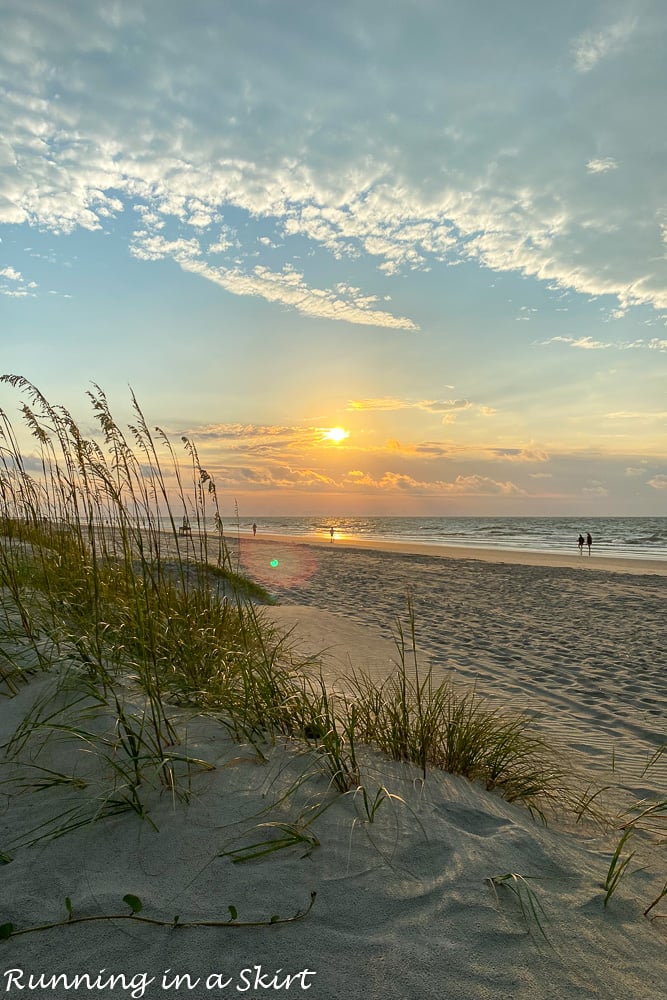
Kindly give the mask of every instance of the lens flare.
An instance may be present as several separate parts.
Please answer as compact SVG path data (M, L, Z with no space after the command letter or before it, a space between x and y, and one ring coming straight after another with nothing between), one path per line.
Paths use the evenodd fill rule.
M283 544L267 543L266 548L256 539L241 539L239 547L239 562L243 573L251 579L271 589L275 586L282 587L289 587L301 584L317 571L317 555L307 547L289 543Z

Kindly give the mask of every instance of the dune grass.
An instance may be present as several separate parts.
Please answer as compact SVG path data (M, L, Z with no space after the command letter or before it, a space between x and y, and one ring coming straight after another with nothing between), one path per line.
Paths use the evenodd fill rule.
M125 809L149 819L143 790L158 787L175 796L188 794L193 770L209 765L179 751L179 733L173 707L187 705L214 715L234 739L256 744L282 737L300 741L314 751L333 789L343 793L364 787L356 748L363 744L418 767L425 779L429 768L439 768L474 779L543 815L547 805L568 799L565 771L522 716L504 716L485 707L473 692L461 693L418 667L413 609L407 638L399 625L397 671L379 686L359 672L349 695L333 695L315 665L294 662L288 638L270 626L256 602L270 595L237 573L226 547L216 485L189 439L181 439L187 463L184 472L165 433L150 430L134 395L128 437L114 420L104 393L96 385L88 395L97 429L86 437L66 409L51 405L30 382L14 375L0 378L23 395L22 418L34 441L34 455L26 459L10 419L0 410L0 572L6 633L13 640L0 660L0 695L14 697L37 663L44 672L58 665L57 684L34 708L5 749L15 768L12 779L27 791L62 786L70 793L90 788L88 776L57 769L59 740L75 741L100 763L106 778L83 810L76 805L47 829L31 830L31 843ZM193 533L178 533L184 517ZM23 668L25 650L33 667Z
M667 799L657 797L652 800L642 799L627 813L622 824L620 835L610 862L604 883L605 892L604 905L607 906L621 881L628 875L630 863L637 853L636 848L624 855L623 851L629 843L634 844L636 835L661 850L667 843ZM667 882L665 882L657 893L648 903L644 911L645 916L660 920L667 919L667 913L654 911L667 897ZM667 743L659 747L648 761L644 773L659 764L664 764L664 759L667 754ZM634 870L641 871L642 867Z
M408 596L408 635L399 627L396 641L400 668L379 686L360 673L353 676L353 705L355 716L355 732L358 742L371 742L394 759L412 762L420 767L425 779L428 768L437 768L481 782L489 790L497 790L510 801L521 801L544 819L547 802L572 807L581 800L579 791L571 788L565 767L550 750L543 738L532 733L526 717L490 708L473 690L458 690L447 677L435 683L432 670L421 671L417 654L417 638L413 610Z
M7 375L1 379L27 396L21 412L37 453L26 459L8 416L0 411L0 572L6 633L12 637L15 653L6 653L0 665L0 692L13 696L30 673L22 669L19 653L29 651L43 670L67 664L67 684L75 689L54 718L39 713L27 721L6 750L16 758L29 737L42 748L67 734L109 765L112 791L94 817L124 803L142 815L141 787L155 783L176 792L178 764L201 765L175 751L179 737L172 721L172 702L234 698L242 705L254 663L274 655L270 645L279 641L260 625L249 598L268 600L266 592L234 570L226 547L215 485L189 440L183 439L189 470L183 474L168 438L158 429L152 434L134 397L131 443L113 419L106 398L98 387L88 395L98 427L96 437L84 437L68 411L51 405L36 388L22 378ZM64 780L41 771L39 784ZM186 518L193 532L182 536L177 529ZM166 456L166 468L158 456L158 443Z

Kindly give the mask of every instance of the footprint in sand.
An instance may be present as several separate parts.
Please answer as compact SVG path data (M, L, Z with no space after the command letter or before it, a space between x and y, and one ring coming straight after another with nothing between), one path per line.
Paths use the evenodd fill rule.
M494 817L487 813L463 807L440 806L436 811L445 818L453 826L460 831L474 836L483 837L493 836L497 832L504 827L510 825L510 820Z

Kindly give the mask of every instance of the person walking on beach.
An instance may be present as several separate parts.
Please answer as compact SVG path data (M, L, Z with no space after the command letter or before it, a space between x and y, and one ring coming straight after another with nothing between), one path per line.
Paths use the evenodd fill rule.
M578 539L578 546L580 554L580 556L583 554L584 538L582 534L580 532Z
M256 536L257 530L257 526L254 522L252 526L253 536Z
M587 532L586 540L586 544L588 548L588 551L589 557L591 556L592 538L591 534Z

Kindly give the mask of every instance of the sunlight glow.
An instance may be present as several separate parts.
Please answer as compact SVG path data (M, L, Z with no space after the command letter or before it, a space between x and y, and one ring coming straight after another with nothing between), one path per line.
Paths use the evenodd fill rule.
M344 440L349 437L349 432L341 427L334 427L325 431L323 435L323 440L330 441L336 443L340 443Z

